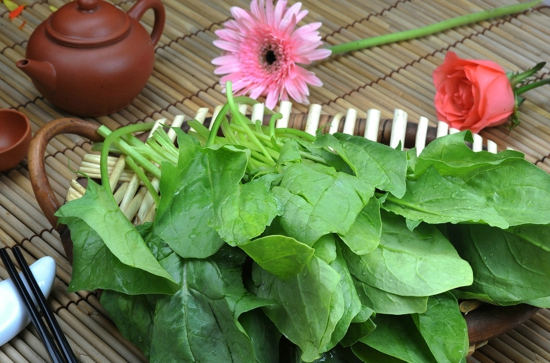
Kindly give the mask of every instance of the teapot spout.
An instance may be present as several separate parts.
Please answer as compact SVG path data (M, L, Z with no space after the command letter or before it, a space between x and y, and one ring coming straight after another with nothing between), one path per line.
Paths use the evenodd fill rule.
M39 91L45 96L52 93L56 90L57 82L57 78L54 66L48 62L31 60L27 59L23 59L16 62L16 66L24 72L28 76L29 76Z

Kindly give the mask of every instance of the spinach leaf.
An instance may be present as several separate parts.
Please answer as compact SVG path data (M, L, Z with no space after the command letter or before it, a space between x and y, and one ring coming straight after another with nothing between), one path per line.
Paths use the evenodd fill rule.
M280 235L271 235L255 239L245 244L238 246L244 251L260 266L267 271L282 279L287 279L299 273L310 260L314 253L314 249L298 241L293 238Z
M107 311L109 315L122 335L139 348L143 352L146 357L150 358L150 350L153 337L154 314L157 300L163 295L129 295L109 290L104 290L100 300L101 304Z
M454 182L462 188L485 198L490 206L496 210L511 226L526 224L550 224L550 215L547 210L550 203L550 175L543 170L523 159L511 158L497 165L492 165L480 170L473 171L453 178Z
M314 145L325 147L329 147L336 151L348 164L356 176L377 188L384 191L388 191L399 198L405 193L405 180L407 168L407 162L406 153L400 150L394 149L386 145L368 140L368 139L341 133L335 133L334 135L326 134L318 135Z
M114 199L107 191L92 180L89 180L86 192L82 198L73 201L62 206L56 213L60 223L66 224L70 230L74 248L73 276L69 286L69 291L104 289L108 289L128 294L170 294L176 292L179 287L165 269L160 265L146 245L140 234L119 208Z
M365 344L361 343L357 343L351 347L354 354L360 358L361 362L368 363L402 363L407 361L402 360L390 355L386 354L371 347Z
M550 176L543 170L524 159L521 153L509 150L494 154L486 152L473 152L464 143L465 138L469 136L469 132L463 132L437 139L426 147L418 158L415 170L415 179L427 172L432 168L436 169L439 175L469 194L485 199L488 205L487 212L492 215L494 210L506 221L507 225L493 221L489 217L485 217L488 224L504 228L511 226L525 224L550 224L550 216L547 212L547 207L550 203ZM461 211L463 198L472 198L458 193L452 206L458 203L458 207ZM432 190L431 195L441 194L441 190ZM477 209L477 199L472 199L475 203L472 208ZM483 215L483 210L478 210L478 214ZM440 186L446 186L445 182ZM445 197L448 198L448 192Z
M350 324L349 328L344 337L340 342L340 346L341 345L345 347L349 347L352 346L358 342L369 334L376 329L376 326L371 318L363 322Z
M373 197L358 215L350 229L347 233L338 235L355 254L362 255L373 251L378 246L382 230L382 224L380 214L380 203L377 198Z
M336 247L337 257L329 265L340 274L341 278L339 282L339 290L341 290L345 305L344 313L336 325L330 341L324 348L324 351L328 351L336 346L343 338L346 334L352 321L360 313L362 306L357 292L354 286L353 280L345 260L344 260L340 246L337 243Z
M319 258L314 256L300 273L286 280L282 280L255 265L252 271L257 296L267 299L274 299L279 304L264 307L263 311L277 327L280 332L301 349L301 358L305 361L312 361L318 358L324 350L325 346L330 343L334 331L346 308L340 281L341 277L339 273Z
M326 234L318 239L313 246L314 250L314 254L328 264L332 262L337 258L336 243L336 238L334 234Z
M239 193L241 179L245 172L248 157L246 152L227 147L221 147L217 149L208 149L189 146L180 150L180 155L177 167L167 163L163 164L160 185L161 198L154 224L156 232L176 253L185 258L204 258L212 255L225 243L212 226L215 217L216 209L212 207L218 205L230 195Z
M444 223L481 222L504 228L508 228L508 222L490 204L483 195L476 194L476 190L469 190L442 176L431 166L416 180L407 180L407 193L400 199L388 196L382 208L391 211L413 221L422 221L433 224Z
M321 357L312 363L360 363L362 362L353 352L350 348L346 348L341 346L337 346L329 351L323 353Z
M374 193L374 187L346 173L337 172L332 168L318 164L300 163L291 165L286 169L279 185L272 188L273 192L283 205L284 211L281 217L281 225L288 234L300 241L311 246L320 237L328 233L347 233L360 212Z
M223 198L214 201L215 215L214 219L212 223L214 228L225 242L233 246L237 245L248 244L250 239L259 236L272 221L275 216L279 214L281 208L277 199L270 191L271 183L270 178L259 178L244 184L238 184Z
M361 339L361 342L378 351L389 356L411 363L428 363L436 361L424 339L416 327L410 315L405 315L399 316L378 314L373 320L377 327L372 333ZM360 350L354 347L354 351L358 354ZM380 361L387 362L393 362L389 359ZM364 355L360 355L361 358L369 358ZM372 362L372 360L367 360L367 362Z
M151 362L187 361L192 362L213 361L249 362L265 355L265 351L256 353L255 348L262 346L269 351L275 351L277 342L264 340L253 343L245 328L241 324L238 319L243 314L271 303L270 301L252 296L244 288L241 274L244 258L235 249L225 248L209 259L182 259L172 254L180 262L167 261L167 268L183 286L175 295L161 298L156 304L151 351ZM262 326L250 326L255 323L248 320L246 325L249 330L263 330ZM267 334L263 337L278 339L277 335ZM262 321L257 319L256 324L263 325ZM262 339L259 335L256 339Z
M508 230L504 230L482 225L458 225L448 227L450 238L461 257L468 261L474 270L474 283L470 286L461 288L460 290L488 296L492 300L499 304L506 305L512 305L532 300L549 297L550 281L547 277L550 272L548 242L547 236L550 226L527 225Z
M439 295L431 296L428 300L428 308L425 313L412 315L414 321L418 329L424 338L434 356L438 362L461 362L467 355L469 346L468 333L466 322L459 310L459 306L455 297L451 293L447 292Z
M280 349L280 341L282 335L260 309L255 309L246 312L240 315L239 320L247 335L250 339L255 356L255 361L261 363L279 363L282 361L279 353Z
M362 304L379 313L383 314L400 315L416 313L422 313L426 311L428 298L427 296L404 296L387 292L363 282L354 277L354 283Z
M510 150L503 151L495 154L485 151L475 152L466 145L465 141L473 142L471 131L464 131L459 133L453 134L438 138L428 144L418 157L414 168L416 177L421 176L429 167L434 167L440 175L449 175L454 176L460 174L465 174L489 166L498 165L504 161L515 159L524 160L523 154L519 152Z
M472 270L468 263L460 258L453 246L447 239L443 237L437 228L431 225L421 224L414 231L410 231L407 227L404 219L391 213L382 212L382 234L379 246L371 253L359 256L349 251L344 250L344 255L353 276L364 283L390 293L403 296L412 296L423 297L441 293L457 287L470 285L473 279Z

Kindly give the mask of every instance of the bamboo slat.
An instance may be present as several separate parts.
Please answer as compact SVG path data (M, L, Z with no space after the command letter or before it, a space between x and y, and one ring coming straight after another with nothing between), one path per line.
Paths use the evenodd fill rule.
M550 60L550 7L541 7L520 14L461 27L423 38L339 55L305 66L322 80L324 86L310 88L310 102L319 106L292 104L288 121L291 126L302 128L335 120L331 129L365 135L367 115L376 115L383 120L393 120L396 108L406 113L408 122L437 126L438 121L433 102L435 92L432 81L432 72L443 60L446 52L451 50L464 57L494 60L510 72L524 70L538 62ZM127 108L116 113L86 120L115 129L123 125L165 119L171 121L181 114L192 119L200 110L202 119L212 116L215 108L226 100L211 61L221 53L213 44L215 33L231 17L230 6L249 7L249 0L182 2L178 0L163 0L167 15L165 29L156 50L155 68L146 87ZM30 262L49 254L59 264L54 290L50 298L62 325L82 362L145 362L143 355L119 334L94 294L83 291L67 293L72 268L65 255L58 233L46 220L37 204L30 183L26 160L14 169L0 175L0 247L20 245ZM309 11L302 23L321 22L320 34L324 43L330 45L431 24L448 18L519 1L462 0L450 2L442 0L419 1L403 0L302 0L302 8ZM27 6L20 17L10 21L5 6L0 5L0 107L17 109L29 116L33 133L53 119L73 116L51 105L36 89L31 81L14 64L23 58L29 37L37 26L51 14L50 4L58 8L70 0L18 0ZM506 125L484 130L478 135L484 148L494 142L498 150L510 148L524 153L527 160L550 173L550 85L525 93L526 100L520 107L521 125L510 133ZM476 349L468 362L550 362L550 311L543 310L519 328ZM46 171L60 203L70 196L78 197L83 191L71 181L76 177L75 170L97 165L85 159L91 153L91 142L75 135L60 135L49 143L45 156ZM33 329L29 327L12 341L0 348L0 362L36 362L49 360ZM128 205L129 216L139 213L140 222L152 216L139 209L143 187L128 188L133 173L126 168L122 173L116 199ZM152 12L146 12L141 23L150 31L154 20ZM115 1L122 10L128 11L136 1ZM542 79L550 76L550 67L546 66L537 76ZM384 127L376 124L369 132L378 135ZM319 118L313 119L305 115L320 109ZM0 278L7 278L5 271L0 265ZM282 102L276 109L285 108Z

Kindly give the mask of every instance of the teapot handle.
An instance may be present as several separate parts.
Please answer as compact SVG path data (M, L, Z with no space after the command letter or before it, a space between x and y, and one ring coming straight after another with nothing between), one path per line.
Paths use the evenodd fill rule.
M152 9L154 13L155 18L151 35L151 38L154 46L157 44L161 37L164 28L165 22L165 10L164 6L160 0L140 0L126 13L131 17L137 20L139 20L147 10Z

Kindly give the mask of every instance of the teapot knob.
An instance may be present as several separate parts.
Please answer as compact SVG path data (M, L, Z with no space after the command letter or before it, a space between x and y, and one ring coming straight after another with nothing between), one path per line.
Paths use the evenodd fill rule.
M95 10L98 6L98 0L77 0L77 2L79 10L86 11L91 11Z

